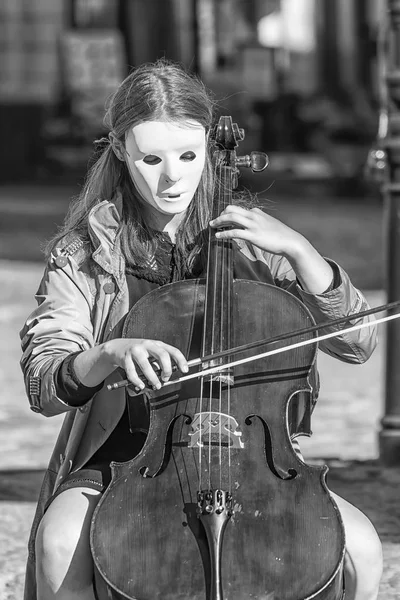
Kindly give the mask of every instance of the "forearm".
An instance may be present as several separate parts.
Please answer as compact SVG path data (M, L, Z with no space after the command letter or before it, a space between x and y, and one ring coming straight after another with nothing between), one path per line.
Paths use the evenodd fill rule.
M334 274L331 266L304 237L300 243L296 244L285 256L291 265L303 289L307 292L313 294L322 294L328 289L332 282Z
M322 333L338 332L338 336L321 342L320 346L321 350L346 362L353 363L361 363L368 359L377 344L377 328L373 316L361 318L357 318L357 314L370 308L363 294L353 286L346 272L336 264L331 262L331 266L334 273L334 284L332 289L322 294L313 294L306 291L297 286L296 294L309 309L317 323L323 323L353 314L355 319L346 324L326 327ZM339 333L344 329L362 322L370 322L371 326L347 333Z
M109 354L107 350L107 342L84 351L77 355L74 361L74 370L77 377L82 384L88 387L95 387L106 379L106 377L114 371L116 367L112 362Z

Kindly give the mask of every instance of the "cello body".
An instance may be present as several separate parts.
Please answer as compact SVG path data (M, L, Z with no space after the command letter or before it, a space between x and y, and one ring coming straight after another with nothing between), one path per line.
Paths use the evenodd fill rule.
M231 241L221 239L210 229L207 258L206 279L183 280L154 289L135 304L125 319L123 337L157 339L179 348L188 360L202 358L194 379L173 382L148 397L150 415L149 430L143 448L135 458L125 463L111 463L112 481L94 511L91 530L91 549L95 566L95 586L98 600L245 600L342 600L343 595L344 532L340 514L325 484L326 467L309 467L294 450L291 441L298 433L310 433L306 423L314 393L311 384L317 349L315 343L293 348L284 353L256 359L256 343L308 328L314 323L310 312L295 296L271 284L234 278L234 255ZM260 153L236 158L237 139L244 135L230 117L221 117L216 130L216 195L211 212L214 219L231 201L238 165L251 166L254 171L263 170L267 162ZM231 366L219 354L228 352L232 358L245 347L249 361ZM304 342L314 334L303 333ZM219 371L206 374L210 367Z
M327 467L310 467L292 449L291 438L297 426L291 417L299 392L312 392L309 378L317 354L314 344L234 368L234 373L215 381L198 379L159 390L150 397L150 429L142 451L130 462L112 464L112 482L97 506L92 522L91 547L97 573L96 589L99 599L176 600L242 600L246 597L256 600L338 600L343 597L344 532L339 512L324 483ZM125 323L124 336L160 339L178 347L188 358L199 356L205 316L206 286L203 280L187 280L164 286L147 294L130 312ZM231 334L230 345L236 347L255 339L268 339L279 333L295 331L312 324L312 316L299 300L287 292L271 285L245 280L233 280L230 294Z

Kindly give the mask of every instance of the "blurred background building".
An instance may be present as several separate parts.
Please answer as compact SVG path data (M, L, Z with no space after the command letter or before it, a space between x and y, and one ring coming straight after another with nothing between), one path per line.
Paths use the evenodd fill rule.
M386 0L2 0L0 7L0 178L2 182L65 177L72 178L85 171L93 140L104 133L102 121L106 99L133 66L165 56L181 63L199 74L214 92L220 103L220 112L232 115L246 131L248 144L274 154L274 168L317 177L334 176L349 178L357 177L364 164L369 146L376 135L379 78L377 74L377 40Z

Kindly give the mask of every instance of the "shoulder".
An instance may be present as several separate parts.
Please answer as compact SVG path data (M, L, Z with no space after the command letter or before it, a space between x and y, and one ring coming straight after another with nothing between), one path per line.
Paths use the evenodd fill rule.
M48 258L47 267L47 272L59 273L60 276L66 277L74 283L77 288L87 295L89 291L91 297L96 298L100 268L92 258L93 249L91 243L85 237L80 235L76 232L69 232L57 241L54 245Z
M79 268L85 262L90 259L92 250L90 246L90 242L86 241L82 236L75 232L70 232L61 238L54 246L51 253L51 257L57 266L62 267L67 264L68 260L72 258Z

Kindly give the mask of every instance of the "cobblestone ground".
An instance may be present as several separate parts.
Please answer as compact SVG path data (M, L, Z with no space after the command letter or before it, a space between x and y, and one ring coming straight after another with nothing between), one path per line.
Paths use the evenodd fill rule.
M400 469L381 469L377 463L377 433L383 408L383 391L382 386L384 334L382 329L380 346L368 363L361 366L350 366L321 355L320 370L322 385L320 399L314 417L312 438L302 441L303 452L309 462L327 463L330 467L328 481L330 488L363 510L369 517L377 529L383 543L385 564L379 600L394 600L400 596ZM20 354L18 332L23 321L33 306L33 298L42 270L40 264L0 261L0 319L2 335L0 341L0 594L1 600L21 600L22 595L27 538L42 475L61 423L61 418L45 419L29 411L23 388L18 362ZM383 303L383 294L375 292L367 294L372 305Z

